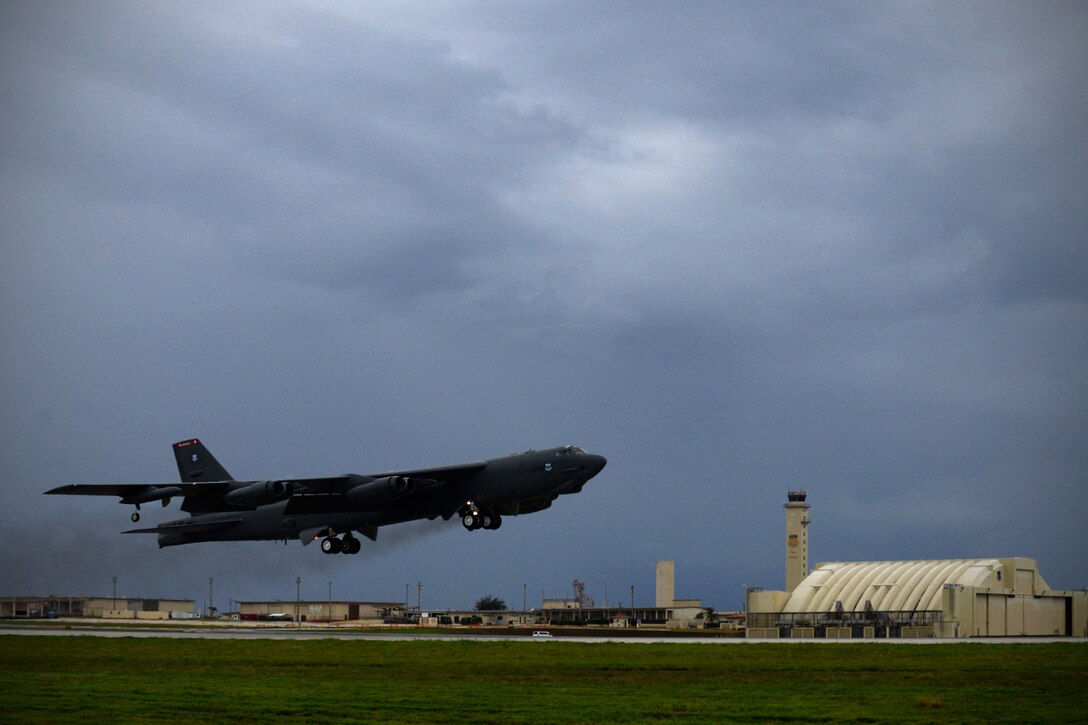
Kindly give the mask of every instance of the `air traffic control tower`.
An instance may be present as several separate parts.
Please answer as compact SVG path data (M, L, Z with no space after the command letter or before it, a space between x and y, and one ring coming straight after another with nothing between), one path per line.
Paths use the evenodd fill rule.
M810 507L806 502L806 493L802 491L789 491L788 501L784 506L786 513L786 571L785 592L793 592L808 574L808 538L807 534L809 522L808 511Z

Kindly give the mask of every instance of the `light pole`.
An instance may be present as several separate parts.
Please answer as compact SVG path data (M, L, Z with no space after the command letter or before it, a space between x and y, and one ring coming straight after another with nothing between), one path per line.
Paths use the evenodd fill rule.
M328 619L329 627L333 626L332 625L332 582L330 581L328 585Z
M213 586L214 577L209 577L209 603L208 612L209 616L214 616L215 608L214 609Z
M296 577L296 628L300 628L301 624L300 615L300 587L301 577Z
M117 611L116 602L116 587L117 577L113 575L112 579L113 587L113 606L112 604L113 611Z
M423 586L422 582L418 582L417 585L418 589L417 600L417 608L420 613L420 616L422 616L422 596Z

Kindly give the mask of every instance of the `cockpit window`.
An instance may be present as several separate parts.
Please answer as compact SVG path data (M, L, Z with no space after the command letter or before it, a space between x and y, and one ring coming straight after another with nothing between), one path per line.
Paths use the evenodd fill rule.
M556 456L562 456L581 455L586 453L585 450L577 446L567 446L556 451Z

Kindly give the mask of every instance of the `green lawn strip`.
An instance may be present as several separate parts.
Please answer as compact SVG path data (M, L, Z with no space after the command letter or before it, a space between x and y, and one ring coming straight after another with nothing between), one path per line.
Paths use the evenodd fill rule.
M325 722L597 722L704 721L825 722L1082 722L1088 705L1088 644L948 645L944 646L795 644L664 644L440 641L216 640L0 636L0 711L8 722L297 722L301 719Z

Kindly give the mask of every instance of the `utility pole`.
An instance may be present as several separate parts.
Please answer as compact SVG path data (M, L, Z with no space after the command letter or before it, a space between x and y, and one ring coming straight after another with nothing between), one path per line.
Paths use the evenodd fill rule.
M113 575L112 579L113 587L113 603L112 607L115 612L117 610L116 603L116 587L117 577Z
M300 587L301 577L296 577L296 628L300 628L301 624L300 615Z
M630 592L631 608L633 611L634 607L634 600L635 586L632 584L630 587Z
M328 585L328 618L329 626L332 627L332 582L330 581Z
M210 616L214 616L215 608L214 609L213 588L213 577L209 577L209 603L208 612Z
M422 598L423 586L422 582L417 582L418 589L417 600L417 609L422 617Z
M523 613L527 611L527 584L523 582L523 610L522 608Z

